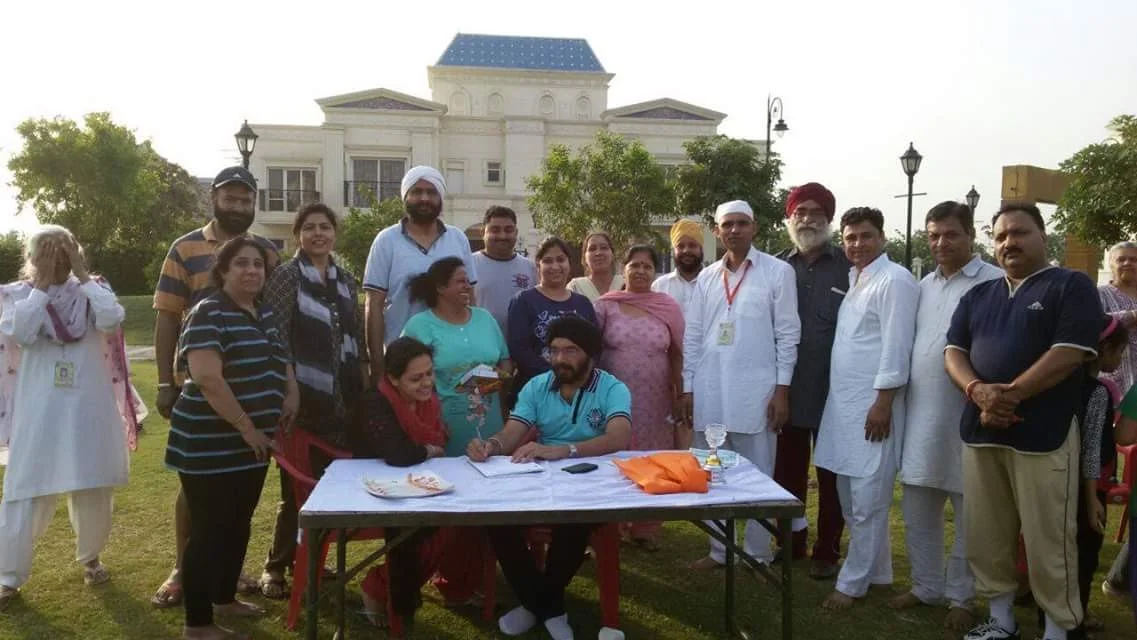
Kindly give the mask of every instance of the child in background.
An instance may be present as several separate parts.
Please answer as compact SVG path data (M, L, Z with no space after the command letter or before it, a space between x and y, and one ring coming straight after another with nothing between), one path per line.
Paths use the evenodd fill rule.
M1103 373L1110 373L1119 368L1128 345L1128 331L1114 318L1106 316L1106 326L1100 335L1097 358L1086 363L1083 389L1084 413L1080 418L1082 444L1080 462L1082 489L1078 506L1078 524L1077 533L1079 588L1085 617L1082 628L1086 631L1101 630L1100 621L1090 619L1088 606L1093 577L1097 569L1107 521L1105 503L1115 470L1116 456L1114 429L1116 399L1108 386L1097 377Z
M1126 394L1120 406L1120 417L1114 434L1116 443L1120 445L1128 445L1137 444L1137 385L1133 385ZM1137 491L1131 491L1129 511L1129 538L1128 543L1130 576L1137 576L1137 536L1133 527L1137 527ZM1131 579L1129 585L1135 619L1135 626L1137 626L1137 579Z

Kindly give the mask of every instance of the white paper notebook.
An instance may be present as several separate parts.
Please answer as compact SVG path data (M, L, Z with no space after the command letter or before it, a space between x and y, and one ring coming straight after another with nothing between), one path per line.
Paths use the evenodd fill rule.
M538 473L543 471L543 467L536 462L520 463L512 463L510 456L492 456L483 462L475 462L466 457L467 462L481 473L484 477L496 477L521 474Z

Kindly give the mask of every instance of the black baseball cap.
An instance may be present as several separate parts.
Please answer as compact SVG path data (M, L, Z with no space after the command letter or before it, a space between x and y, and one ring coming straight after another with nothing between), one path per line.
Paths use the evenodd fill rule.
M223 169L215 178L212 183L212 189L216 189L226 184L237 182L243 184L253 191L257 192L257 182L253 174L246 169L240 166L234 166Z

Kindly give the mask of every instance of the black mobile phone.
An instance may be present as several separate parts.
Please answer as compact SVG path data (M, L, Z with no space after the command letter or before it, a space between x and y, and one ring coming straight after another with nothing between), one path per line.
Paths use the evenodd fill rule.
M595 470L599 467L596 464L585 462L580 463L569 466L562 469L564 471L573 474L587 473Z

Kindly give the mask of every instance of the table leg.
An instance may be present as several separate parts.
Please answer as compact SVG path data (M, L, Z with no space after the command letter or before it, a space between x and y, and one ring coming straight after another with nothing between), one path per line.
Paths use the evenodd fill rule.
M734 615L735 611L734 597L735 593L735 557L733 545L725 544L725 585L724 604L725 622L728 633L734 634L736 630ZM736 522L732 519L726 519L723 524L723 531L727 541L735 541L734 526Z
M783 555L781 580L782 602L782 640L792 640L792 586L791 571L792 563L787 556ZM781 540L786 541L792 541L792 518L780 518L778 522L781 533ZM783 554L789 546L784 543Z
M325 535L324 531L319 529L307 529L306 534L308 545L306 599L306 640L318 640L318 598L319 591L318 584L319 574L318 569L321 563L320 555Z
M337 608L337 640L346 640L346 624L345 620L347 575L346 564L347 531L342 528L338 530L337 543L337 582L336 586Z

